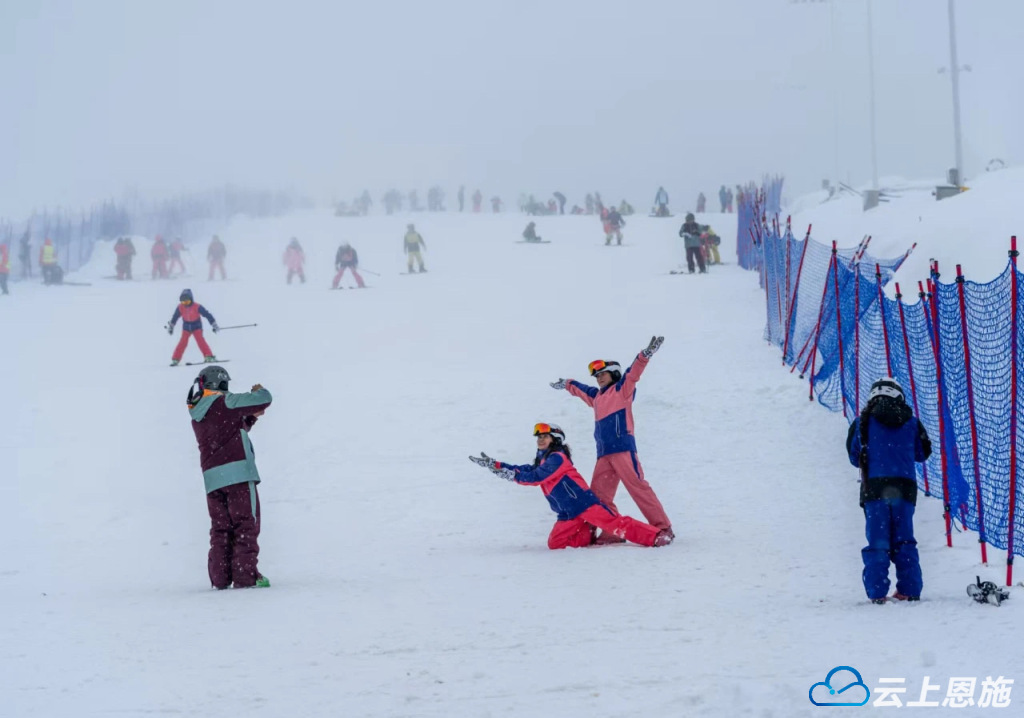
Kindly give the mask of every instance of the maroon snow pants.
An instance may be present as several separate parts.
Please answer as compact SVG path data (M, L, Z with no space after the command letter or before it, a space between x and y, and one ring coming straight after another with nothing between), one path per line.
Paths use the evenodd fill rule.
M258 576L258 538L260 530L260 506L256 483L248 482L227 486L207 494L207 501L211 522L208 568L211 584L218 589L228 588L233 583L236 588L253 587Z

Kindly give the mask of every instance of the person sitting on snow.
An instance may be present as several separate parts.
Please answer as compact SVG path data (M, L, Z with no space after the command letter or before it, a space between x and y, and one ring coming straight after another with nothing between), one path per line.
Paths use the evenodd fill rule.
M523 232L524 240L528 242L541 242L542 238L536 234L535 222L530 221Z
M471 461L510 481L523 485L540 486L552 509L557 515L557 520L548 537L548 548L554 549L587 547L595 543L597 528L623 541L628 541L645 546L664 546L671 542L671 532L659 529L630 517L620 515L612 508L599 500L573 465L569 446L565 442L565 433L557 424L539 423L534 426L533 436L537 437L537 451L533 464L515 465L497 461L483 453L478 457L468 457Z

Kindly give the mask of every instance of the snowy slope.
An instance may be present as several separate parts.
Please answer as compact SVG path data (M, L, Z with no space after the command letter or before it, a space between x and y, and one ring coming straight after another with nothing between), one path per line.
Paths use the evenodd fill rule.
M880 676L930 677L1024 675L1016 638L1021 608L1012 601L999 609L970 604L963 589L977 572L998 581L1002 569L978 567L973 538L944 548L940 503L922 498L918 521L927 599L918 605L871 606L859 582L863 529L855 472L844 457L845 421L813 405L761 338L764 306L756 275L728 265L696 278L665 273L681 256L678 219L631 218L625 247L606 248L594 218L540 218L537 229L552 245L516 244L526 219L512 215L414 217L428 244L426 275L402 276L401 238L407 218L340 219L316 212L266 222L238 221L224 230L231 281L95 282L91 288L19 286L0 306L0 325L13 344L0 357L8 409L0 414L0 452L7 459L0 499L8 514L0 524L0 646L0 714L22 717L176 714L194 716L788 716L815 715L806 691L835 665L855 665L873 688ZM554 517L538 490L509 484L468 463L466 455L484 450L501 459L527 462L533 455L532 423L542 419L562 424L585 476L593 465L592 414L583 404L546 386L560 375L586 379L585 364L598 356L627 361L657 332L667 340L640 382L635 408L639 448L648 476L675 522L676 543L661 550L624 546L553 552L544 543ZM210 336L240 390L262 381L276 400L252 435L263 481L262 569L274 583L269 591L210 591L205 570L208 525L197 454L184 404L193 371L166 366L174 341L162 329L184 285L225 325L257 321L260 327ZM371 290L328 292L335 246L346 238L359 250ZM293 234L304 243L310 263L308 284L284 286L281 254ZM734 217L706 216L724 236L723 257L733 262ZM108 275L114 260L99 253L85 274ZM620 489L619 510L637 513Z
M1024 193L1024 166L984 174L968 182L969 190L957 196L937 202L932 194L935 183L890 179L879 184L892 188L895 195L891 201L867 212L863 211L860 196L845 196L837 200L814 204L822 199L820 192L793 201L793 232L801 235L811 223L814 237L825 244L836 240L840 247L853 247L866 235L872 235L870 252L877 257L899 257L916 241L919 245L894 278L916 291L916 282L927 278L930 258L939 259L943 281L952 281L957 263L961 264L968 279L979 282L988 282L1005 269L1011 234L1024 236L1019 203ZM889 293L894 294L894 285L890 282Z

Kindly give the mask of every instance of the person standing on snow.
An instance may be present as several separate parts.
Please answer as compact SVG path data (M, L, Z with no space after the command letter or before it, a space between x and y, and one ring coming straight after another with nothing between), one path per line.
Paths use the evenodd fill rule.
M8 245L4 244L0 244L0 294L5 295L9 295L8 286L8 279L10 271L9 250Z
M407 273L413 273L413 266L414 260L418 265L418 272L426 272L422 258L421 249L426 249L425 239L417 232L413 224L408 224L406 233L404 239L404 250L407 256Z
M154 243L151 249L151 257L153 265L152 270L152 279L163 278L168 278L167 260L168 254L168 248L161 235L155 237Z
M648 346L639 353L624 375L618 362L597 360L590 363L589 370L598 383L598 389L570 379L561 379L549 385L556 390L565 390L594 409L596 421L595 432L598 459L593 473L592 490L603 503L615 511L614 496L621 480L631 497L651 525L666 532L669 539L674 538L669 520L654 490L645 479L637 451L633 428L632 404L635 396L636 385L650 359L663 343L664 337L652 337Z
M211 242L208 248L207 258L210 266L208 280L213 282L214 278L215 270L219 269L222 280L226 279L224 260L226 256L226 247L217 235L213 235Z
M356 250L349 245L348 241L339 246L336 254L335 265L337 272L332 284L332 288L336 289L346 269L350 270L356 281L359 288L366 288L363 280L357 270L358 264L358 256Z
M459 211L461 214L464 210L465 200L465 187L461 185L458 191L457 198L459 207Z
M671 532L659 529L630 517L619 515L615 509L599 499L572 464L570 448L565 443L565 433L558 425L547 423L537 423L534 429L538 450L532 465L514 465L496 461L483 453L478 457L468 457L472 461L505 479L519 484L540 486L552 509L558 518L548 537L548 549L580 548L592 545L596 540L596 530L600 529L620 541L629 541L645 546L664 546L672 541Z
M915 464L925 462L932 453L931 442L924 426L906 403L902 387L890 376L872 383L867 405L849 428L846 445L850 463L861 470L860 504L865 515L867 545L862 551L863 568L862 579L868 598L878 605L886 602L890 581L888 577L890 562L896 566L897 584L893 600L919 601L923 585L917 545L913 531L913 519L918 491Z
M698 196L697 200L696 213L704 213L706 210L706 198L703 192L700 192Z
M727 203L728 197L725 185L721 185L718 195L719 197L721 209L721 213L726 213L727 209Z
M19 241L19 259L22 269L22 279L31 278L32 274L31 261L30 229L26 229Z
M472 196L473 208L473 213L479 213L481 210L481 206L483 198L481 191L477 189Z
M607 218L605 222L606 240L606 245L610 245L613 236L617 238L617 245L621 245L623 237L621 229L626 223L619 211L614 206L607 211Z
M269 587L269 580L258 571L259 546L258 541L261 525L260 503L257 487L261 480L255 464L249 432L272 402L271 393L256 383L249 393L236 394L229 391L230 376L224 368L216 365L203 368L189 392L187 402L192 426L198 445L211 523L208 574L213 587L220 590L233 586L237 588Z
M44 284L58 284L61 274L58 270L58 263L56 247L54 245L52 239L46 238L43 245L40 250L39 261Z
M686 254L688 273L693 274L695 270L694 265L695 259L701 273L706 273L706 268L702 251L701 228L695 221L695 216L691 213L687 213L685 221L679 231L679 236L683 238Z
M183 323L181 337L172 355L172 361L170 366L177 366L182 358L190 337L194 337L197 344L203 354L205 362L213 362L217 360L203 336L202 323L202 318L206 318L215 334L220 331L218 325L212 314L202 306L194 302L193 295L191 289L184 289L179 298L179 304L176 308L171 319L165 326L169 334L173 335L175 324L180 317Z
M116 276L118 280L132 280L132 262L136 252L135 248L129 237L120 237L115 243L114 250L116 258Z
M297 274L301 282L305 284L304 267L304 263L305 259L304 252L296 237L293 237L287 247L283 257L283 262L288 269L287 278L287 284L291 284L293 275Z
M560 215L565 215L565 205L567 201L566 197L563 193L559 192L554 192L553 196L557 200Z
M491 199L493 213L501 213L501 208L503 203L500 197L494 195Z
M170 260L168 272L173 274L176 264L180 269L181 274L185 274L187 270L181 258L181 252L187 251L180 237L177 237L169 246L169 254Z
M663 187L659 187L656 193L655 202L655 216L660 217L666 217L670 214L668 209L669 197L666 191Z

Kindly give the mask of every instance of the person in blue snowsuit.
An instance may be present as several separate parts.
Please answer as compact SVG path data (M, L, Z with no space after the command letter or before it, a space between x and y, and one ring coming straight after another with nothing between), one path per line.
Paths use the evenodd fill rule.
M659 187L655 199L655 208L654 212L655 216L662 217L669 216L669 208L668 210L669 196L663 187Z
M850 462L861 469L860 504L865 513L867 545L862 551L864 567L862 577L868 599L877 604L886 603L889 586L889 562L895 563L897 579L895 600L919 601L923 584L918 552L913 530L913 519L917 495L915 462L925 462L932 453L931 443L925 427L913 414L905 399L902 387L892 377L885 377L872 385L867 405L850 427L846 444Z

